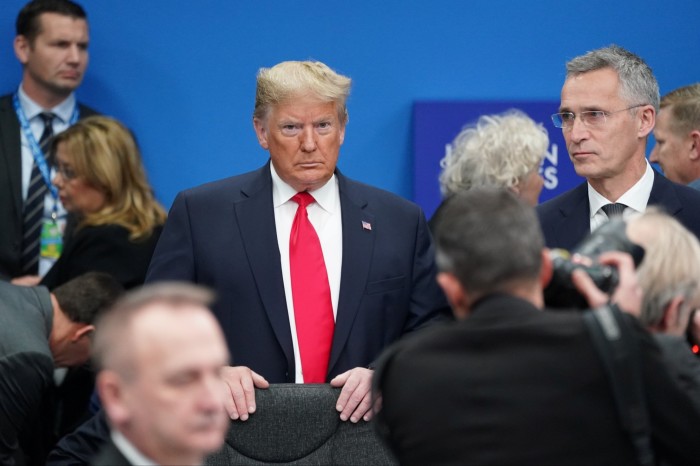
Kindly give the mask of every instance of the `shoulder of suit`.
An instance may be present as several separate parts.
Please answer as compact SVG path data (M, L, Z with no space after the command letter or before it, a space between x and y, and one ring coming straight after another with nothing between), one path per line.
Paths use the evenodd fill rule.
M568 205L582 198L582 196L587 196L587 183L583 182L577 186L560 194L555 197L540 204L536 208L538 214L543 215L559 209L560 207Z
M88 116L101 115L101 113L94 109L80 102L78 102L78 106L80 111L80 114L81 118L88 117Z
M407 209L413 211L417 211L421 209L417 204L398 195L389 191L339 175L339 186L341 193L346 195L358 202L362 201L366 201L376 206L383 205L401 210Z

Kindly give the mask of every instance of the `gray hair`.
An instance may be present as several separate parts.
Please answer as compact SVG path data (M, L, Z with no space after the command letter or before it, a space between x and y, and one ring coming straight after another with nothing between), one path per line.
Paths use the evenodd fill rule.
M265 119L272 107L294 97L309 95L326 102L334 102L337 106L339 119L343 125L348 121L346 102L350 92L351 79L337 73L322 62L314 61L286 61L269 68L261 68L258 73L254 117L261 120Z
M589 72L607 68L611 68L617 73L621 87L621 96L629 105L648 104L653 105L658 113L659 107L659 88L658 83L651 69L643 59L621 47L616 45L611 45L606 47L590 51L569 61L566 65L567 73L567 78Z
M657 325L662 320L666 306L677 296L681 296L688 302L700 301L700 241L676 219L656 208L650 207L643 214L628 220L628 233L632 240L644 247L645 255L637 270L638 280L644 294L640 320L646 326Z
M477 187L471 190L457 193L446 200L436 214L435 234L437 250L437 265L442 272L452 273L466 290L476 293L487 293L506 290L512 283L538 280L544 241L535 210L507 190L490 187Z
M477 186L490 186L506 188L514 188L532 172L538 169L548 149L549 141L546 129L520 110L512 109L501 114L481 116L475 124L465 126L452 143L448 144L446 154L440 163L442 170L439 180L443 198Z

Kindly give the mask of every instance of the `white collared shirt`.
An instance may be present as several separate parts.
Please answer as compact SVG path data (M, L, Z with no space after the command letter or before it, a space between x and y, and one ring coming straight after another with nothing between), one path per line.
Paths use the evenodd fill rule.
M61 103L50 109L44 109L31 99L23 90L21 83L18 90L18 99L21 107L29 123L30 128L38 144L44 129L44 124L40 114L46 111L52 112L56 117L52 120L53 135L57 134L68 128L76 105L76 99L73 92ZM20 128L21 148L21 189L22 199L26 200L32 170L34 162L34 157L24 133ZM54 199L50 192L47 193L44 199L44 212L43 217L47 222L51 217L55 208L57 216L56 221L61 232L65 230L67 213L58 199ZM38 275L44 276L56 261L46 257L40 257L39 262ZM50 176L52 181L56 173L55 168L50 166Z
M317 201L307 206L308 217L319 237L327 271L334 317L336 317L340 284L342 260L342 219L338 183L337 179L334 174L326 184L310 193ZM270 163L273 187L273 200L275 221L287 307L293 343L296 369L295 378L295 383L303 383L303 375L295 323L290 271L289 248L289 240L293 221L297 210L298 204L290 199L298 192L282 180L276 172L274 166Z
M645 172L638 182L636 183L618 199L615 202L624 204L628 207L623 211L623 218L636 213L643 213L646 209L654 181L654 172L649 163L646 161L646 168ZM589 182L588 187L588 192L590 211L590 230L593 231L608 221L608 217L602 209L603 206L612 203L613 201L607 199L593 188Z
M110 432L111 439L115 446L132 465L147 466L158 466L158 464L143 454L122 434L113 428Z
M75 95L73 93L66 99L58 105L50 109L44 109L35 102L25 93L20 85L18 93L18 97L20 105L30 125L30 129L38 143L44 130L44 123L39 114L48 111L56 115L52 122L53 134L57 134L65 130L70 126L70 122L76 103ZM29 182L34 161L34 158L23 131L20 130L22 159L22 200L26 199ZM52 168L51 173L52 179L55 174L55 170Z

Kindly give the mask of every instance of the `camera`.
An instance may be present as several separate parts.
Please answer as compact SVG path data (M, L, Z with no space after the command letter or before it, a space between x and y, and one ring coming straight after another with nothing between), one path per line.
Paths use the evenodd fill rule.
M612 294L617 286L619 279L618 271L612 266L596 263L596 259L604 252L617 251L628 253L632 256L636 268L644 257L644 249L631 242L626 233L626 223L621 218L615 218L610 220L589 235L571 252L560 249L554 249L550 251L553 268L552 279L544 291L545 305L549 308L566 308L585 309L589 307L587 302L574 286L571 275L574 270L580 269L587 273L597 287L608 295ZM571 258L575 253L593 260L591 266L572 262Z

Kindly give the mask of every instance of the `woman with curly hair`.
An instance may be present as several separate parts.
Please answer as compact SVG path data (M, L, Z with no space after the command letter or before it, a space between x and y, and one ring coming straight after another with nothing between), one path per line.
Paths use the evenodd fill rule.
M513 109L501 114L481 116L476 123L465 127L447 147L447 153L440 163L442 170L439 180L443 197L478 186L492 186L505 188L511 190L528 203L535 206L543 186L543 180L539 174L539 169L549 145L549 140L546 129L521 111Z

